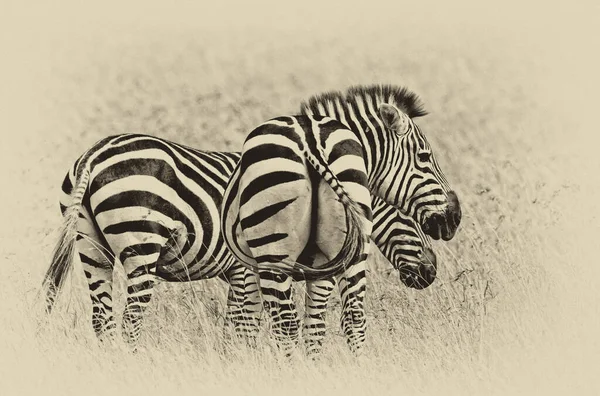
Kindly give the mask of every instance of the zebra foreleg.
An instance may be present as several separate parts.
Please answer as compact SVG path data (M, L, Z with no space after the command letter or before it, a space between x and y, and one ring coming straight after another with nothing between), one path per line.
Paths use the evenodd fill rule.
M308 356L315 357L321 352L323 340L326 333L326 325L325 320L326 312L329 300L335 285L335 280L326 280L310 281L306 282L305 315L304 319L303 332L305 343L306 352Z

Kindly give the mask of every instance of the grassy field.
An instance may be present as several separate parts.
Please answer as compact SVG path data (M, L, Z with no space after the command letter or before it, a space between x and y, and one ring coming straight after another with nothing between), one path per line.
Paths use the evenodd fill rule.
M4 64L2 138L2 229L0 292L0 395L41 394L258 394L475 394L593 394L600 391L597 372L600 361L600 306L594 283L600 274L594 249L598 234L598 139L588 128L597 110L588 99L597 80L594 59L582 58L592 50L581 18L561 9L542 17L534 7L480 14L473 8L466 18L460 9L433 12L424 6L411 14L401 7L379 8L377 15L347 10L346 19L336 18L329 8L313 14L305 9L253 14L252 23L243 24L250 7L234 12L223 6L212 15L198 8L184 15L152 8L151 18L135 8L77 18L44 8L14 14L22 22L4 39L13 56ZM289 362L279 357L266 333L257 351L224 347L221 332L225 285L215 280L185 284L160 284L146 318L140 353L132 355L120 349L104 350L97 345L89 323L90 305L81 269L77 263L56 313L48 319L40 315L37 293L61 222L57 203L63 175L75 159L96 140L114 133L142 132L209 150L238 150L249 129L270 117L296 112L302 100L317 92L379 82L405 85L420 94L431 114L419 121L463 206L463 222L454 241L434 244L438 259L438 280L426 291L408 290L378 253L370 263L367 304L369 333L366 354L358 361L349 354L338 326L339 297L333 301L325 350L319 362L307 361L300 352ZM115 293L123 292L122 270ZM552 36L553 26L570 27ZM295 287L301 299L304 285ZM124 302L116 299L118 313Z

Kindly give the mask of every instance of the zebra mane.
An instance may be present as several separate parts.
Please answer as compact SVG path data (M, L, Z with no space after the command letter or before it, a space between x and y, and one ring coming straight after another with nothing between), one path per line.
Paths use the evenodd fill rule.
M312 113L313 114L319 114L322 112L319 108L319 104L326 109L328 104L334 105L338 102L347 104L355 108L359 101L363 102L370 102L374 104L387 103L393 104L406 114L411 118L425 116L427 113L421 100L418 95L404 87L392 85L359 85L348 88L346 92L336 91L331 91L321 94L312 96L301 104L301 110L302 114Z

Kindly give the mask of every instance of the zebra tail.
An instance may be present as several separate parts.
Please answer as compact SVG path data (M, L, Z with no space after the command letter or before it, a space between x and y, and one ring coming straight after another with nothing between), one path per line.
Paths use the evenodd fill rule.
M365 214L362 208L350 197L337 177L330 169L323 153L319 150L319 158L309 151L305 151L305 155L311 165L323 178L331 187L344 206L346 215L347 231L345 240L338 254L330 261L322 265L321 268L312 268L301 265L297 265L297 269L303 272L305 280L316 280L340 274L351 265L356 263L362 259L365 251L365 246L370 237L363 232L363 220ZM319 169L317 164L321 164L323 170Z
M63 214L63 222L58 241L54 249L51 263L44 277L42 284L42 289L46 295L46 309L47 313L51 312L57 297L72 266L77 234L77 225L84 195L86 191L90 175L89 170L86 163L76 188L72 193L72 201Z

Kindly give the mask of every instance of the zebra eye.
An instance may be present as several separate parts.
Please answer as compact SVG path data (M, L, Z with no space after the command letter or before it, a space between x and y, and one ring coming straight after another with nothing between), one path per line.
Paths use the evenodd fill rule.
M418 157L419 161L424 162L430 161L431 153L427 152L420 152L422 153L418 153Z

